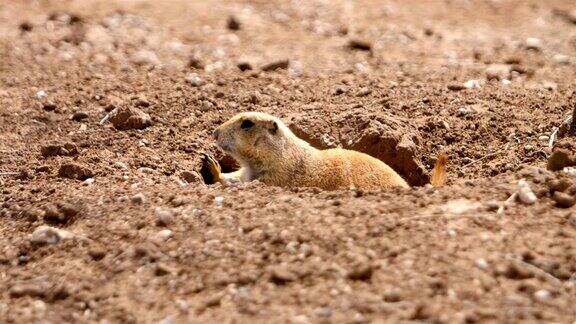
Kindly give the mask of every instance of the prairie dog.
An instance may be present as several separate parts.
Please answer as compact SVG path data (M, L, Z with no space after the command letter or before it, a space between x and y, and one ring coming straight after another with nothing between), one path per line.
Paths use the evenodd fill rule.
M214 135L217 145L224 151L232 156L242 166L239 170L229 173L222 173L219 164L213 157L206 155L203 161L203 167L208 169L215 182L246 182L258 180L268 185L287 187L315 187L327 190L352 188L365 189L400 187L408 188L409 186L403 178L384 162L361 152L337 148L324 150L317 149L295 135L280 119L264 113L256 112L245 112L236 115L215 130ZM431 179L432 185L437 186L444 184L446 177L446 155L442 154L437 160Z

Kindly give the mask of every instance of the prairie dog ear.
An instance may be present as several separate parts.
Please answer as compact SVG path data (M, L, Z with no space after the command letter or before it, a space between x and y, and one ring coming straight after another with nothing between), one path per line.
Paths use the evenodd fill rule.
M279 127L277 122L273 120L272 120L268 122L267 121L268 126L268 130L269 130L271 134L276 134L278 130Z

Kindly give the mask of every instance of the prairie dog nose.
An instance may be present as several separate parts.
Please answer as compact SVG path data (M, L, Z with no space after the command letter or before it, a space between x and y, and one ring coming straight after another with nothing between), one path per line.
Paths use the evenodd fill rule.
M220 130L216 129L213 131L213 135L216 140L218 140L219 135L219 131Z

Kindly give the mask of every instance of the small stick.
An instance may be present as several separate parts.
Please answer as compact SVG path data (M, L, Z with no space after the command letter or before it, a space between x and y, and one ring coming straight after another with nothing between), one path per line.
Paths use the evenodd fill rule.
M558 132L559 131L559 127L555 127L554 130L551 135L550 138L548 145L548 148L552 149Z
M112 114L116 112L118 108L114 108L114 109L104 116L104 118L98 123L101 125L102 125L107 122Z
M516 200L518 194L516 193L518 192L514 192L499 208L497 212L497 215L501 215L503 214L506 207L511 204L512 201Z
M550 282L555 285L562 286L562 281L549 273L538 267L522 260L509 255L508 254L505 258L529 269L534 272L539 274Z
M0 172L0 176L16 176L20 174L19 172Z
M482 157L467 164L462 167L465 168L476 163L488 158L492 157L499 154L503 152L503 151L504 150L492 153L491 153Z

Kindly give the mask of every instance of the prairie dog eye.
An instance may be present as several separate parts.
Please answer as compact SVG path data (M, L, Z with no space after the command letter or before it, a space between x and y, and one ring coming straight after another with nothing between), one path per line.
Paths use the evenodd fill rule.
M253 122L249 120L243 120L240 126L243 129L248 129L254 126L255 125L254 122Z

